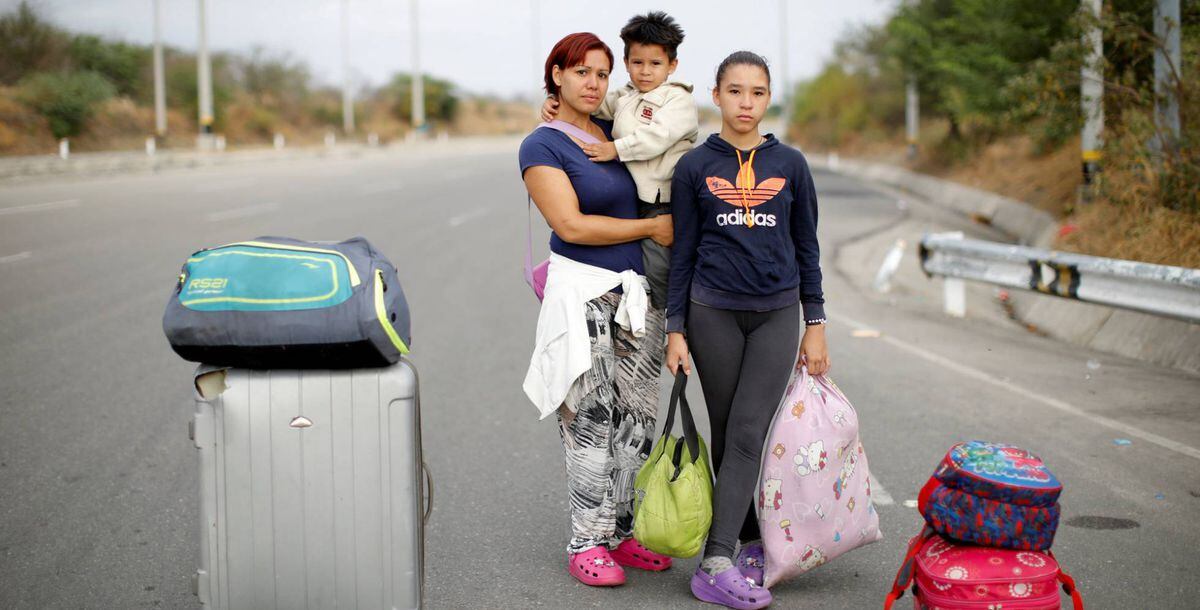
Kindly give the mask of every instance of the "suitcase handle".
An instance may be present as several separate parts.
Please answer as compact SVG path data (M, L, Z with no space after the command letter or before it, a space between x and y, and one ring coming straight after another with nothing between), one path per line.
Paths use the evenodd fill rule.
M434 495L432 476L427 465L422 461L422 471L425 479L426 499L426 504L423 516L423 524L427 524L429 518L431 514L433 506L433 493Z

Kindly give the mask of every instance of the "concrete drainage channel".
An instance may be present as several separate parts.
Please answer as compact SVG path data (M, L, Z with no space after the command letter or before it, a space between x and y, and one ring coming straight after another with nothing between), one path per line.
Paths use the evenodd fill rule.
M1033 331L1080 346L1194 373L1200 374L1200 323L1019 290L1005 291L979 289L989 284L977 284L969 291L975 299L999 297L1006 311L1002 314L991 311L977 313L996 321L1014 319ZM982 225L992 234L1001 233L1011 242L1043 248L1051 243L1057 224L1052 216L1027 204L991 193L891 166L815 154L808 157L812 166L901 191L933 206ZM912 256L917 257L918 235L906 235L902 226L867 239L890 240L870 247L851 245L847 248L853 265L870 264L872 269L898 266L888 257L895 258L893 244L904 238ZM921 280L909 274L905 281L918 292L930 293L927 287L916 286ZM1193 281L1186 286L1185 299L1200 298ZM1175 268L1191 277L1200 271ZM949 278L939 282L954 283L962 280ZM917 225L911 222L907 228L910 234ZM875 284L882 284L877 276Z

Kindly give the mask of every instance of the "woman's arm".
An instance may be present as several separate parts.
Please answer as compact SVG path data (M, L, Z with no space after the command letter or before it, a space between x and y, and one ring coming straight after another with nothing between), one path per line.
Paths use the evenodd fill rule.
M825 323L824 304L819 244L817 236L818 206L814 183L807 164L801 160L792 178L794 203L791 212L791 232L795 248L797 265L800 277L800 293L806 325Z
M792 232L801 281L800 289L805 331L801 342L800 353L805 360L810 374L821 375L828 372L831 365L825 335L825 319L819 246L817 235L818 206L814 182L806 162L801 161L793 178L794 208L792 212Z
M598 215L588 215L580 212L578 198L566 173L559 169L547 166L533 166L524 171L524 182L534 202L552 229L563 240L573 244L598 246L619 244L639 240L648 237L665 246L670 246L673 239L670 214L648 219L622 219Z

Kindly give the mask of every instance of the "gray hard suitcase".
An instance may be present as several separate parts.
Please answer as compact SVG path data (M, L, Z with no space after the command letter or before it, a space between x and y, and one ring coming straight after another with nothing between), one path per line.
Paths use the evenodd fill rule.
M419 608L423 601L424 525L432 506L431 483L422 460L418 379L412 363L404 359L389 368L342 370L245 370L201 366L196 373L196 411L190 435L199 451L201 516L200 564L192 585L202 604L215 609L270 608Z

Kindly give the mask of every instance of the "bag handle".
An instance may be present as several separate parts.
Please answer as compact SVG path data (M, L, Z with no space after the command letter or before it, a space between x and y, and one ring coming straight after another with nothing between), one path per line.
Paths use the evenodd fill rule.
M682 416L683 439L687 446L693 463L699 458L700 452L698 434L685 392L687 376L681 368L677 373L673 387L663 431L661 436L665 437L669 435L673 428L675 412L678 406ZM683 443L677 444L673 462L676 466L676 477L681 467L682 451Z
M1084 606L1081 594L1079 592L1074 578L1070 576L1050 550L1044 552L1058 563L1059 567L1057 578L1062 585L1064 592L1071 596L1073 605L1073 610L1084 610Z
M527 283L531 288L534 286L532 252L532 208L533 206L531 196L527 195L527 237L526 250L524 260L524 276Z
M934 535L934 531L929 526L925 526L919 535L911 540L907 552L895 579L891 590L886 597L884 603L884 610L890 610L895 601L901 598L912 582L914 577L915 558L925 542Z
M578 127L563 120L555 119L551 121L539 124L536 128L548 128L556 130L566 134L587 144L596 144L602 142L598 138Z

